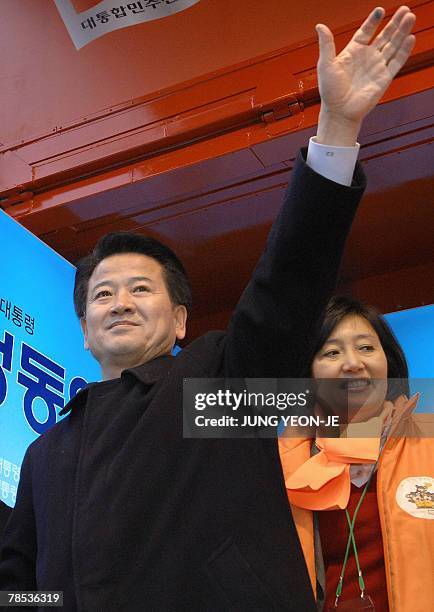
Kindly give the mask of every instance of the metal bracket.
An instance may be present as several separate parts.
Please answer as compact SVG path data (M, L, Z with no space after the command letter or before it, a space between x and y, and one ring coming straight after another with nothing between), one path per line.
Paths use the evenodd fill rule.
M269 111L267 111L262 114L262 118L265 123L269 124L284 118L298 114L303 111L303 103L296 101L291 101L278 104Z

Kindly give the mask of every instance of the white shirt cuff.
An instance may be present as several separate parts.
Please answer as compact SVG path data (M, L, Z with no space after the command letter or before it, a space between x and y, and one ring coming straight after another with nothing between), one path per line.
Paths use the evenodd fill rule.
M347 147L332 146L316 143L316 137L310 137L307 158L307 164L317 173L337 183L348 186L352 184L352 179L360 147L358 142L355 146Z

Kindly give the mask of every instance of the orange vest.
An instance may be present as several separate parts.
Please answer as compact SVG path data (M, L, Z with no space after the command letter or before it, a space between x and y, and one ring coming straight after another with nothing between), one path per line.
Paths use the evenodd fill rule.
M427 612L432 609L434 598L434 414L416 414L400 423L384 446L378 466L377 483L377 495L383 543L389 605L391 612ZM316 595L316 577L313 515L312 511L291 505L292 513L304 554L313 589ZM311 440L300 438L279 438L279 448L285 480L303 463L311 456Z

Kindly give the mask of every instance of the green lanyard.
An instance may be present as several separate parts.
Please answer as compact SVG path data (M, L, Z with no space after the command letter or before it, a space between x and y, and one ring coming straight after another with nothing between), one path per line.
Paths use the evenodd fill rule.
M362 599L364 598L365 586L361 569L358 557L357 549L354 536L354 526L356 521L357 515L372 479L379 461L380 454L373 467L367 482L361 495L352 519L351 519L347 509L345 510L348 524L350 529L346 549L345 555L338 584L336 591L335 608L337 608L339 598L341 595L343 587L343 582L350 549L350 544L352 543L358 574L358 581Z

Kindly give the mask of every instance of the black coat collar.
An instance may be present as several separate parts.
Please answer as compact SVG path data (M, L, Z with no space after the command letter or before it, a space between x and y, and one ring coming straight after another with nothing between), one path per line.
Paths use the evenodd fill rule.
M163 355L134 368L124 370L121 375L122 377L129 376L133 376L142 382L147 385L151 385L162 379L167 373L173 364L174 357L170 355Z
M121 378L126 378L131 376L139 380L146 385L151 385L162 379L170 369L173 363L174 357L170 355L165 355L154 359L139 366L125 370L121 373ZM60 416L65 415L82 407L86 404L90 388L96 388L100 391L106 391L108 387L115 386L119 379L113 379L106 381L91 383L77 393L59 413Z

